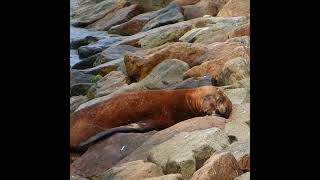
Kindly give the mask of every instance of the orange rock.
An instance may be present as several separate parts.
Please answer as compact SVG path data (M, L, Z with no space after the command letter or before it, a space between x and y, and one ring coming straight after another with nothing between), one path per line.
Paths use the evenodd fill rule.
M242 174L242 171L241 171L237 162L234 156L230 153L219 153L221 154L216 154L211 156L200 169L195 172L192 177L191 180L206 180L210 179L219 180L232 180L236 177Z
M218 16L250 16L250 0L229 0L227 4L221 9L217 15Z
M207 15L216 16L221 8L226 4L228 0L201 0L195 4L191 5L184 6L184 14L187 20L188 19L192 19L204 16L205 15Z
M225 63L229 60L230 60L237 57L242 57L247 60L249 61L250 54L249 53L249 48L245 46L238 42L221 42L219 43L215 43L208 46L210 50L210 52L205 59L208 62L205 62L198 66L195 66L188 70L184 75L184 79L192 77L200 77L206 75L211 75L216 79L218 79L221 73Z

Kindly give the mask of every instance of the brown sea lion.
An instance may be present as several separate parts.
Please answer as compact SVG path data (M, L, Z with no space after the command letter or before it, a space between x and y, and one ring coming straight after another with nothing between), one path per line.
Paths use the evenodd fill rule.
M103 138L114 133L121 132L146 132L152 130L161 130L171 126L181 121L195 117L209 115L214 113L227 119L230 115L232 110L232 103L222 91L213 86L202 86L202 87L190 89L166 90L148 90L124 94L111 99L85 108L71 114L70 127L70 140L71 152L83 151L87 149L90 145Z

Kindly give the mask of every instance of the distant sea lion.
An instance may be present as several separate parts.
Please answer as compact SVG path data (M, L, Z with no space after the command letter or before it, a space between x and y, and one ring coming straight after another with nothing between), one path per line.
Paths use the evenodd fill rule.
M92 144L114 133L121 132L145 132L153 130L161 130L171 126L181 121L200 116L215 114L227 118L230 116L232 109L232 103L222 91L213 86L202 86L202 87L190 89L166 90L148 90L124 94L111 99L85 108L71 114L70 127L70 148L71 152L81 152L85 150Z

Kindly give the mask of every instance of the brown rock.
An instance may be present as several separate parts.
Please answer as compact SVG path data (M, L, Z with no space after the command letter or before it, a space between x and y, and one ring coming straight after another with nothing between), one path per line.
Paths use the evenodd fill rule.
M227 4L221 9L217 15L218 16L250 16L250 0L229 0Z
M168 42L171 42L178 41L181 36L188 31L193 28L204 27L213 20L211 20L211 18L206 17L208 18L201 17L203 18L198 18L173 24L171 24L152 29L148 31L144 32L140 32L131 36L129 36L121 41L118 42L113 45L114 46L121 44L131 45L137 47L143 47L150 48L159 46Z
M223 129L225 125L225 124L230 120L219 117L213 116L207 116L203 117L199 117L186 120L168 128L158 132L149 138L147 141L128 156L119 162L119 163L123 163L131 161L139 160L139 159L143 160L147 160L147 157L152 147L153 147L164 142L173 137L181 132L190 132L198 130L208 129L209 128L216 127L222 129Z
M141 31L145 31L151 29L164 25L169 24L173 24L184 20L184 16L183 16L181 7L175 4L170 4L170 5L164 8L157 11L154 11L141 14L124 23L112 27L108 32L112 34L127 35L132 35L137 33Z
M207 86L210 85L215 86L216 84L215 78L214 80L212 77L213 76L205 76L201 77L195 77L187 79L177 84L175 84L169 87L168 89L180 89L195 88L203 86Z
M116 25L129 21L130 19L139 14L143 11L141 7L136 4L129 6L116 11L116 13L111 13L102 18L87 27L99 31L106 31L113 26Z
M144 179L145 180L183 180L183 176L180 174L170 174L166 175L157 177Z
M98 3L92 2L87 4L83 4L75 11L74 11L72 16L71 17L71 24L74 26L80 27L84 27L106 16L111 14L120 9L123 7L125 7L126 3L125 1L111 0L104 0L106 1L101 1Z
M201 65L193 67L185 73L184 78L197 77L199 77L210 74L211 75L216 79L218 79L221 73L225 63L229 60L230 60L237 57L242 57L248 61L250 56L248 47L245 46L240 43L234 42L221 42L219 43L214 43L209 45L208 48L211 50L209 54L208 52L207 58L204 58L203 63Z
M225 152L229 152L233 154L239 165L239 168L244 172L250 171L250 139L248 139L244 141L238 141L233 143L228 147L222 151L217 153Z
M71 164L70 169L71 173L79 175L83 177L90 177L98 175L112 167L121 160L137 148L146 140L156 132L152 131L147 133L118 133L90 147L81 157L76 160Z
M194 173L191 179L192 180L206 180L210 179L219 180L232 180L236 177L240 175L242 173L234 156L230 153L221 153L211 156L205 163L203 167L202 167Z
M250 47L250 37L248 36L240 36L238 37L234 37L227 40L226 42L239 42L248 47Z
M240 25L240 26L235 28L231 33L230 31L229 38L231 38L243 36L250 36L250 23L245 23L247 24Z
M123 164L122 164L112 168L98 176L94 178L91 179L94 180L111 180L109 179L116 180L141 180L147 178L155 177L164 175L163 174L161 168L150 162L145 162L141 160L130 162Z
M191 5L184 6L184 14L186 18L187 19L191 19L204 16L205 15L207 15L216 16L221 8L226 4L228 0L201 0L195 4Z
M162 45L162 46L151 49L139 51L135 53L127 53L124 57L124 62L126 66L127 72L130 77L140 80L147 76L156 65L167 59L177 58L185 62L192 67L194 64L194 60L200 57L205 54L209 50L205 47L197 44L178 42L176 43L171 43Z
M182 6L195 4L199 2L201 0L176 0L172 1L172 3L176 3Z
M218 79L218 84L221 86L234 84L243 79L245 79L250 77L250 65L247 61L247 60L241 57L238 57L227 61L224 65L221 73L219 77L217 77Z

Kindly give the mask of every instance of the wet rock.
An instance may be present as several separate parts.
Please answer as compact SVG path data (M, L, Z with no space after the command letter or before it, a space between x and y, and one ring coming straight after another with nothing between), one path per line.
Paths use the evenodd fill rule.
M240 175L242 173L235 158L234 157L231 153L220 153L212 156L205 163L203 167L202 167L194 173L191 179L192 180L205 180L209 179L220 180L232 180L236 177Z
M250 16L250 0L229 0L227 4L221 9L217 15L218 16Z
M114 13L111 13L102 18L88 26L88 28L90 28L99 31L106 31L113 26L123 23L130 20L130 19L139 14L143 12L143 8L136 4L130 6L122 8Z
M106 171L114 166L118 162L137 148L146 140L157 131L152 131L147 133L117 133L106 139L102 140L96 144L90 147L81 157L76 160L71 164L70 169L71 173L79 175L83 177L91 177L96 176Z
M172 138L178 134L182 132L191 132L199 130L203 130L215 127L222 129L224 128L226 123L230 121L227 119L215 116L206 116L204 117L198 117L183 121L172 126L168 128L158 132L149 138L146 142L125 158L118 163L123 163L131 161L139 160L139 159L143 160L147 160L147 158L152 148Z
M95 84L93 83L78 83L80 84L75 84L71 86L70 87L70 96L75 96L86 95L91 86Z
M70 66L73 66L79 62L80 60L77 50L70 49Z
M92 75L86 74L77 70L70 69L70 86L72 86L76 84L85 83L91 83L91 81Z
M129 52L134 52L140 49L129 45L120 45L118 46L113 46L108 48L101 52L102 53L97 54L97 56L93 64L95 66L101 65L101 64L112 61L118 59L123 58L124 55Z
M163 89L168 87L173 84L175 84L182 81L182 74L188 70L189 68L187 64L179 60L173 59L169 59L165 61L164 61L154 68L150 74L144 79L141 81L137 83L133 83L127 86L124 86L121 88L108 95L93 99L81 105L77 110L81 109L85 107L90 106L99 102L105 101L116 96L120 95L124 93L137 91L141 90L152 89Z
M105 38L108 36L105 32L99 31L93 31L86 29L82 28L78 28L71 26L70 27L70 48L72 49L76 49L80 47L81 46L87 45L89 44Z
M85 96L74 96L70 98L70 113L74 112L80 105L88 101L88 98Z
M88 74L97 75L105 76L106 75L112 71L118 70L119 66L120 68L121 63L123 63L123 59L122 58L120 59L114 60L97 66L92 68L81 70L79 70L80 72Z
M146 162L139 160L140 161L135 161L126 163L112 168L98 176L94 178L91 179L94 180L110 180L108 179L117 180L124 180L122 179L131 180L137 180L154 177L161 176L163 175L161 168L150 162Z
M72 66L72 69L76 69L81 70L91 68L94 66L94 62L95 62L99 54L94 54L96 55L93 55L89 57L81 59L81 60Z
M148 160L160 166L165 174L176 173L181 173L185 179L189 179L198 167L199 169L202 165L214 152L219 151L225 148L229 145L229 140L226 134L221 130L217 128L209 128L211 129L202 130L191 132L184 132L180 133L168 140L152 148L148 157Z
M109 47L116 42L117 42L123 39L122 37L112 37L110 36L95 42L88 45L82 46L78 48L78 53L80 58L86 58L93 55L103 51L105 49Z

